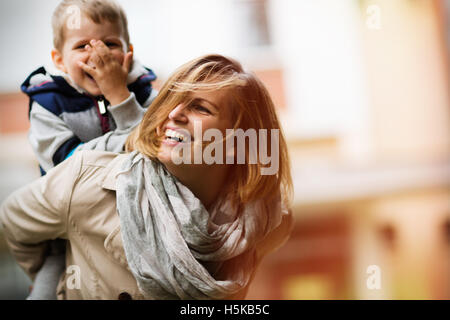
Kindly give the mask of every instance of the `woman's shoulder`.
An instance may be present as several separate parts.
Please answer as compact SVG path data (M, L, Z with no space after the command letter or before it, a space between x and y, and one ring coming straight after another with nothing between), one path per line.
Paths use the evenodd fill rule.
M81 160L81 165L84 166L105 167L109 166L111 162L119 158L124 158L125 153L121 153L105 151L89 150L82 150L77 152L77 157L80 162Z
M81 168L80 173L78 176L78 184L88 185L93 186L94 182L100 183L103 188L111 190L115 190L116 178L122 167L125 160L129 157L129 153L123 152L119 153L115 152L88 150L83 150L76 153L79 163Z

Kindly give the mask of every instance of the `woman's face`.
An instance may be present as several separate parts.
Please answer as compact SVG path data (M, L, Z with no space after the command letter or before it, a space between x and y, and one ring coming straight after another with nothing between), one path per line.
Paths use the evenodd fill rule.
M167 120L157 129L158 136L163 136L158 158L162 163L167 164L173 162L171 158L173 148L184 143L191 143L191 149L193 150L195 144L199 144L204 132L209 129L219 129L225 137L226 129L233 128L231 116L230 108L227 104L228 99L226 99L228 90L206 91L199 90L189 95L186 102L183 102L176 106L170 113Z

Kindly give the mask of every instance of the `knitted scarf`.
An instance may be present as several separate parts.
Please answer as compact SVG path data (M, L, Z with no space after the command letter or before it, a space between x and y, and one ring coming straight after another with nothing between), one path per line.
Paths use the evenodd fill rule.
M256 253L258 243L271 231L280 224L282 216L279 200L270 209L261 201L254 202L239 210L230 207L229 202L221 201L210 214L189 189L183 185L158 161L154 161L135 151L125 161L117 179L117 208L120 220L124 249L130 270L134 276L143 295L148 299L227 299L237 295L247 287L259 262Z

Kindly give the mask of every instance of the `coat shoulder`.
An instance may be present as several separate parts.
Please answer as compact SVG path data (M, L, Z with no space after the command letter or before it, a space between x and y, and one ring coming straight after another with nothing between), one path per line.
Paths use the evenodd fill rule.
M88 150L83 150L78 152L80 159L81 157L82 165L85 166L106 167L115 159L124 154L121 153L104 151Z
M123 163L130 153L121 153L102 151L84 150L77 152L77 157L80 157L81 161L82 172L80 182L87 182L91 185L94 181L100 184L104 189L115 190L116 178L117 175L120 171Z

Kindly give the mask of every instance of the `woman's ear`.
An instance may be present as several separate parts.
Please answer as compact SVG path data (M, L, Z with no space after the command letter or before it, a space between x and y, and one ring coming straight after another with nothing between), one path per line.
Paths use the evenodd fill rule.
M129 44L129 52L133 52L134 54L134 48L132 44Z
M67 70L64 64L62 55L59 50L55 49L54 48L51 52L51 54L52 60L56 68L65 73L67 73Z

